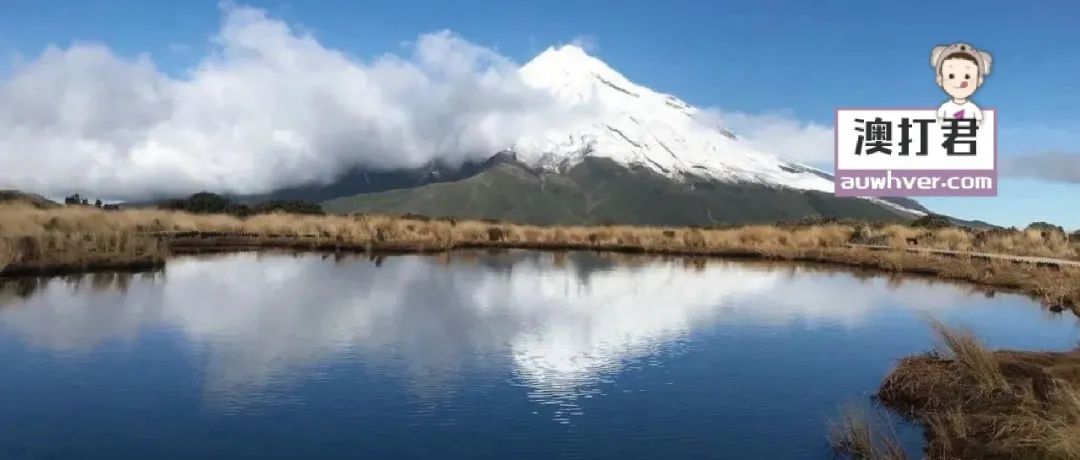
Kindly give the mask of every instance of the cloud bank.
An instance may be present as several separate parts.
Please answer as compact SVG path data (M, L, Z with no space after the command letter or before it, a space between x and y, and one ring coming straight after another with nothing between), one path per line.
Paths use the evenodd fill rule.
M350 168L389 169L418 166L437 159L451 164L495 154L529 133L562 132L605 113L598 101L572 107L558 102L550 92L526 84L519 75L519 65L489 48L473 44L448 31L425 34L410 43L403 56L388 54L365 60L325 46L309 34L296 29L256 8L223 6L221 27L210 40L207 54L189 68L173 76L158 69L150 55L120 56L103 44L79 43L64 48L52 46L30 60L12 62L13 67L0 74L0 188L14 188L58 197L77 192L105 199L126 200L185 194L203 190L245 194L262 193L294 185L330 182ZM827 170L832 166L832 127L803 123L787 113L754 114L706 110L708 121L724 126L761 150ZM573 42L595 50L596 39L584 35ZM176 52L204 48L185 44L171 47Z
M717 109L713 108L704 111L702 115L709 123L721 126L735 133L741 138L762 151L772 153L785 159L829 171L833 170L835 137L833 127L810 122L801 121L789 112L783 111L760 113L750 113Z
M330 181L346 167L389 168L416 166L437 158L452 162L493 153L508 146L525 131L554 128L575 118L543 92L525 85L518 76L516 64L487 48L473 44L447 31L423 35L413 42L408 56L384 55L367 62L319 43L316 39L253 8L226 6L220 31L212 38L209 54L178 78L159 71L150 56L123 57L101 44L75 44L66 48L50 47L33 60L16 65L0 82L0 188L18 188L57 196L79 191L120 199L208 190L253 194L311 181Z
M1080 153L1050 152L1008 157L1002 159L1001 173L1008 176L1033 178L1038 179L1068 183L1080 183Z

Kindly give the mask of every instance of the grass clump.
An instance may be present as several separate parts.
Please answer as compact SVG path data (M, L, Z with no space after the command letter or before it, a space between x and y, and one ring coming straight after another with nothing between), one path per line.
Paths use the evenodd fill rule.
M938 351L941 356L952 360L963 368L965 375L970 376L975 386L989 392L1005 388L1007 384L996 359L990 351L968 330L951 328L935 318L929 320L932 328L943 344L943 348Z
M905 460L906 456L894 433L882 434L880 428L872 424L865 410L856 406L850 406L843 409L839 420L831 425L829 433L829 442L835 454L841 457L859 460Z
M928 457L938 459L969 458L1032 458L1065 459L1080 458L1080 350L1061 352L1028 352L990 351L968 332L948 327L935 320L930 323L944 346L942 350L920 356L905 358L883 383L877 396L885 405L924 425L928 443L926 450Z
M949 228L954 226L953 222L947 217L940 215L930 213L915 219L910 224L911 227L935 229Z

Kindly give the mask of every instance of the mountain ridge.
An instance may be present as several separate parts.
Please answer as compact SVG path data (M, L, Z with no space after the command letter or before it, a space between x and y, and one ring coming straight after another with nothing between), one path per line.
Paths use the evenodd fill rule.
M903 222L911 219L911 215L870 201L836 197L824 192L791 189L759 184L739 184L711 181L677 182L643 167L627 168L607 158L588 158L563 172L551 172L514 161L501 161L480 173L460 181L432 183L419 187L356 195L322 202L323 208L330 213L413 213L431 216L506 220L523 223L546 225L607 224L693 226L724 224L767 223L813 217L850 218Z
M842 198L834 196L832 174L761 150L727 129L705 111L674 97L637 84L576 45L549 48L518 69L523 82L547 94L569 114L568 121L539 132L526 133L505 149L463 174L449 174L407 187L360 193L323 202L329 212L400 212L485 218L511 218L530 223L621 223L707 225L723 220L728 223L754 223L811 217L870 217L888 220L908 220L930 212L911 199ZM641 193L628 178L639 181L638 188L668 193L667 202ZM618 189L623 197L601 191Z
M759 223L810 217L843 217L908 220L930 212L912 199L841 198L834 196L832 174L764 151L724 127L713 115L672 95L657 92L635 83L579 47L568 45L548 49L517 69L522 82L545 95L567 116L521 135L502 150L457 165L434 161L415 168L378 171L357 167L344 172L332 183L295 186L264 194L234 197L249 205L268 200L317 200L330 212L387 212L504 219L540 224L636 223L654 225L710 225L718 223Z

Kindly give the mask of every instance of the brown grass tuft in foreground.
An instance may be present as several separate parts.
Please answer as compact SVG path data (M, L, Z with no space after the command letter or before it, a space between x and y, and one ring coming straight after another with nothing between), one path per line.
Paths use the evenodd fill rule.
M928 457L938 459L969 458L1080 458L1080 350L1065 352L990 352L968 333L949 328L936 321L931 324L946 347L945 352L905 358L883 383L877 396L885 405L924 425L928 444L926 450Z
M842 410L840 420L831 425L829 435L829 441L834 452L839 456L860 460L905 460L906 456L894 434L881 435L872 424L865 410L851 405Z
M968 330L950 328L938 319L934 318L929 320L932 328L943 343L945 349L939 350L939 354L962 366L966 374L971 377L976 386L988 393L1006 388L1007 384L996 360L991 352Z

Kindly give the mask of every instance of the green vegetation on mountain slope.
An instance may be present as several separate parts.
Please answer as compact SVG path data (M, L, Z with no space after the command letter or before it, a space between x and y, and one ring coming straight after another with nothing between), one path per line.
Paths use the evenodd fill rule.
M628 169L604 159L588 159L562 174L538 173L516 163L503 162L473 176L453 182L433 183L418 187L342 197L324 202L322 207L330 213L413 213L434 216L499 219L532 224L598 224L611 223L645 225L713 225L719 223L754 223L804 219L808 217L849 218L892 221L903 221L911 218L893 209L867 200L835 197L828 193L801 191L757 185L704 182L679 183L644 169Z

